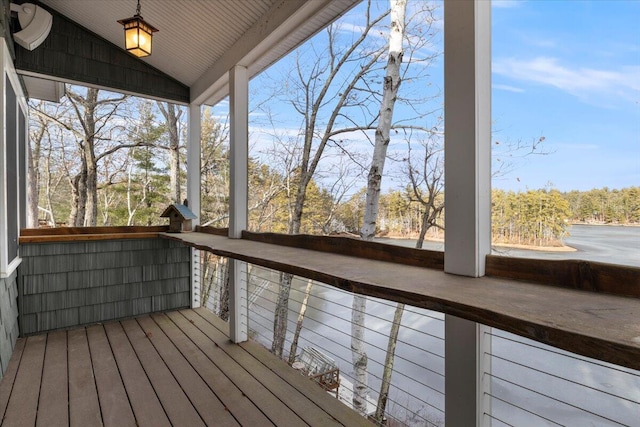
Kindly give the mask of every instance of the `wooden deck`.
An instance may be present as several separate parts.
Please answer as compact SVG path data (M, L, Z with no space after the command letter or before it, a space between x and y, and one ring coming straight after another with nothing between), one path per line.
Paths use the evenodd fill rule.
M8 369L0 385L0 425L5 426L189 426L325 426L338 425L351 426L371 424L257 344L251 342L235 345L228 340L228 326L204 308L157 314L66 331L59 331L19 339Z

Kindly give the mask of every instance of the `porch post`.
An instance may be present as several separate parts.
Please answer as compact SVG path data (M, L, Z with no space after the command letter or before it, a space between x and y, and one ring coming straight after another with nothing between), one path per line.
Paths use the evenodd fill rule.
M490 253L491 186L491 157L490 153L491 123L491 2L481 0L444 1L445 87L445 225L445 272L474 277L485 275L485 256ZM445 418L447 427L463 427L484 425L484 413L488 412L485 379L484 373L489 367L483 355L490 345L490 335L486 334L486 326L452 316L445 315Z
M229 238L241 238L242 231L247 229L248 219L248 76L246 67L236 65L229 72L230 116L230 173ZM229 305L230 313L230 339L235 342L242 342L248 340L247 266L246 262L229 259L229 275L230 297Z
M187 166L187 198L190 210L198 217L192 223L194 227L200 224L201 208L201 106L196 104L190 104L188 108ZM200 251L192 247L191 252L191 304L194 309L202 305L201 296L201 284Z

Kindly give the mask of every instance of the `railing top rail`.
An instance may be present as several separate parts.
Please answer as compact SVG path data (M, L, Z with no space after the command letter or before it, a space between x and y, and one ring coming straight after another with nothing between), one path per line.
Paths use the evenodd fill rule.
M439 270L295 247L202 233L186 233L178 234L162 233L161 237L178 240L190 246L222 256L240 260L319 281L353 292L434 310L498 328L573 352L633 369L640 369L640 325L637 321L640 305L639 299L554 287L495 277L471 278L447 274Z
M165 225L160 226L117 226L95 227L63 227L51 228L23 229L20 231L19 244L32 243L48 243L53 242L76 241L106 240L129 239L157 238L160 233L168 231L169 227Z

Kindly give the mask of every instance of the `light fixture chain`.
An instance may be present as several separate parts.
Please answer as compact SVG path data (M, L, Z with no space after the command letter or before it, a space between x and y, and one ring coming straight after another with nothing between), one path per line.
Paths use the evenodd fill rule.
M141 15L141 9L140 0L137 1L137 6L136 13L137 15Z

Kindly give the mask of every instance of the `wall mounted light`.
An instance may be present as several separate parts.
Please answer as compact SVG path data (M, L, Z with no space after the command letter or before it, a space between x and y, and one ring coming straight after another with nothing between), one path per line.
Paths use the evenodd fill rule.
M138 0L137 5L136 13L133 17L116 21L124 26L125 42L125 49L137 57L145 57L151 55L152 49L152 39L153 33L158 31L157 29L145 21L140 14L140 0Z
M13 37L16 43L28 50L33 50L39 46L48 36L51 29L53 20L52 15L41 7L30 3L26 3L19 5L11 3L10 10L17 13L18 19L21 29L21 31L13 33Z

